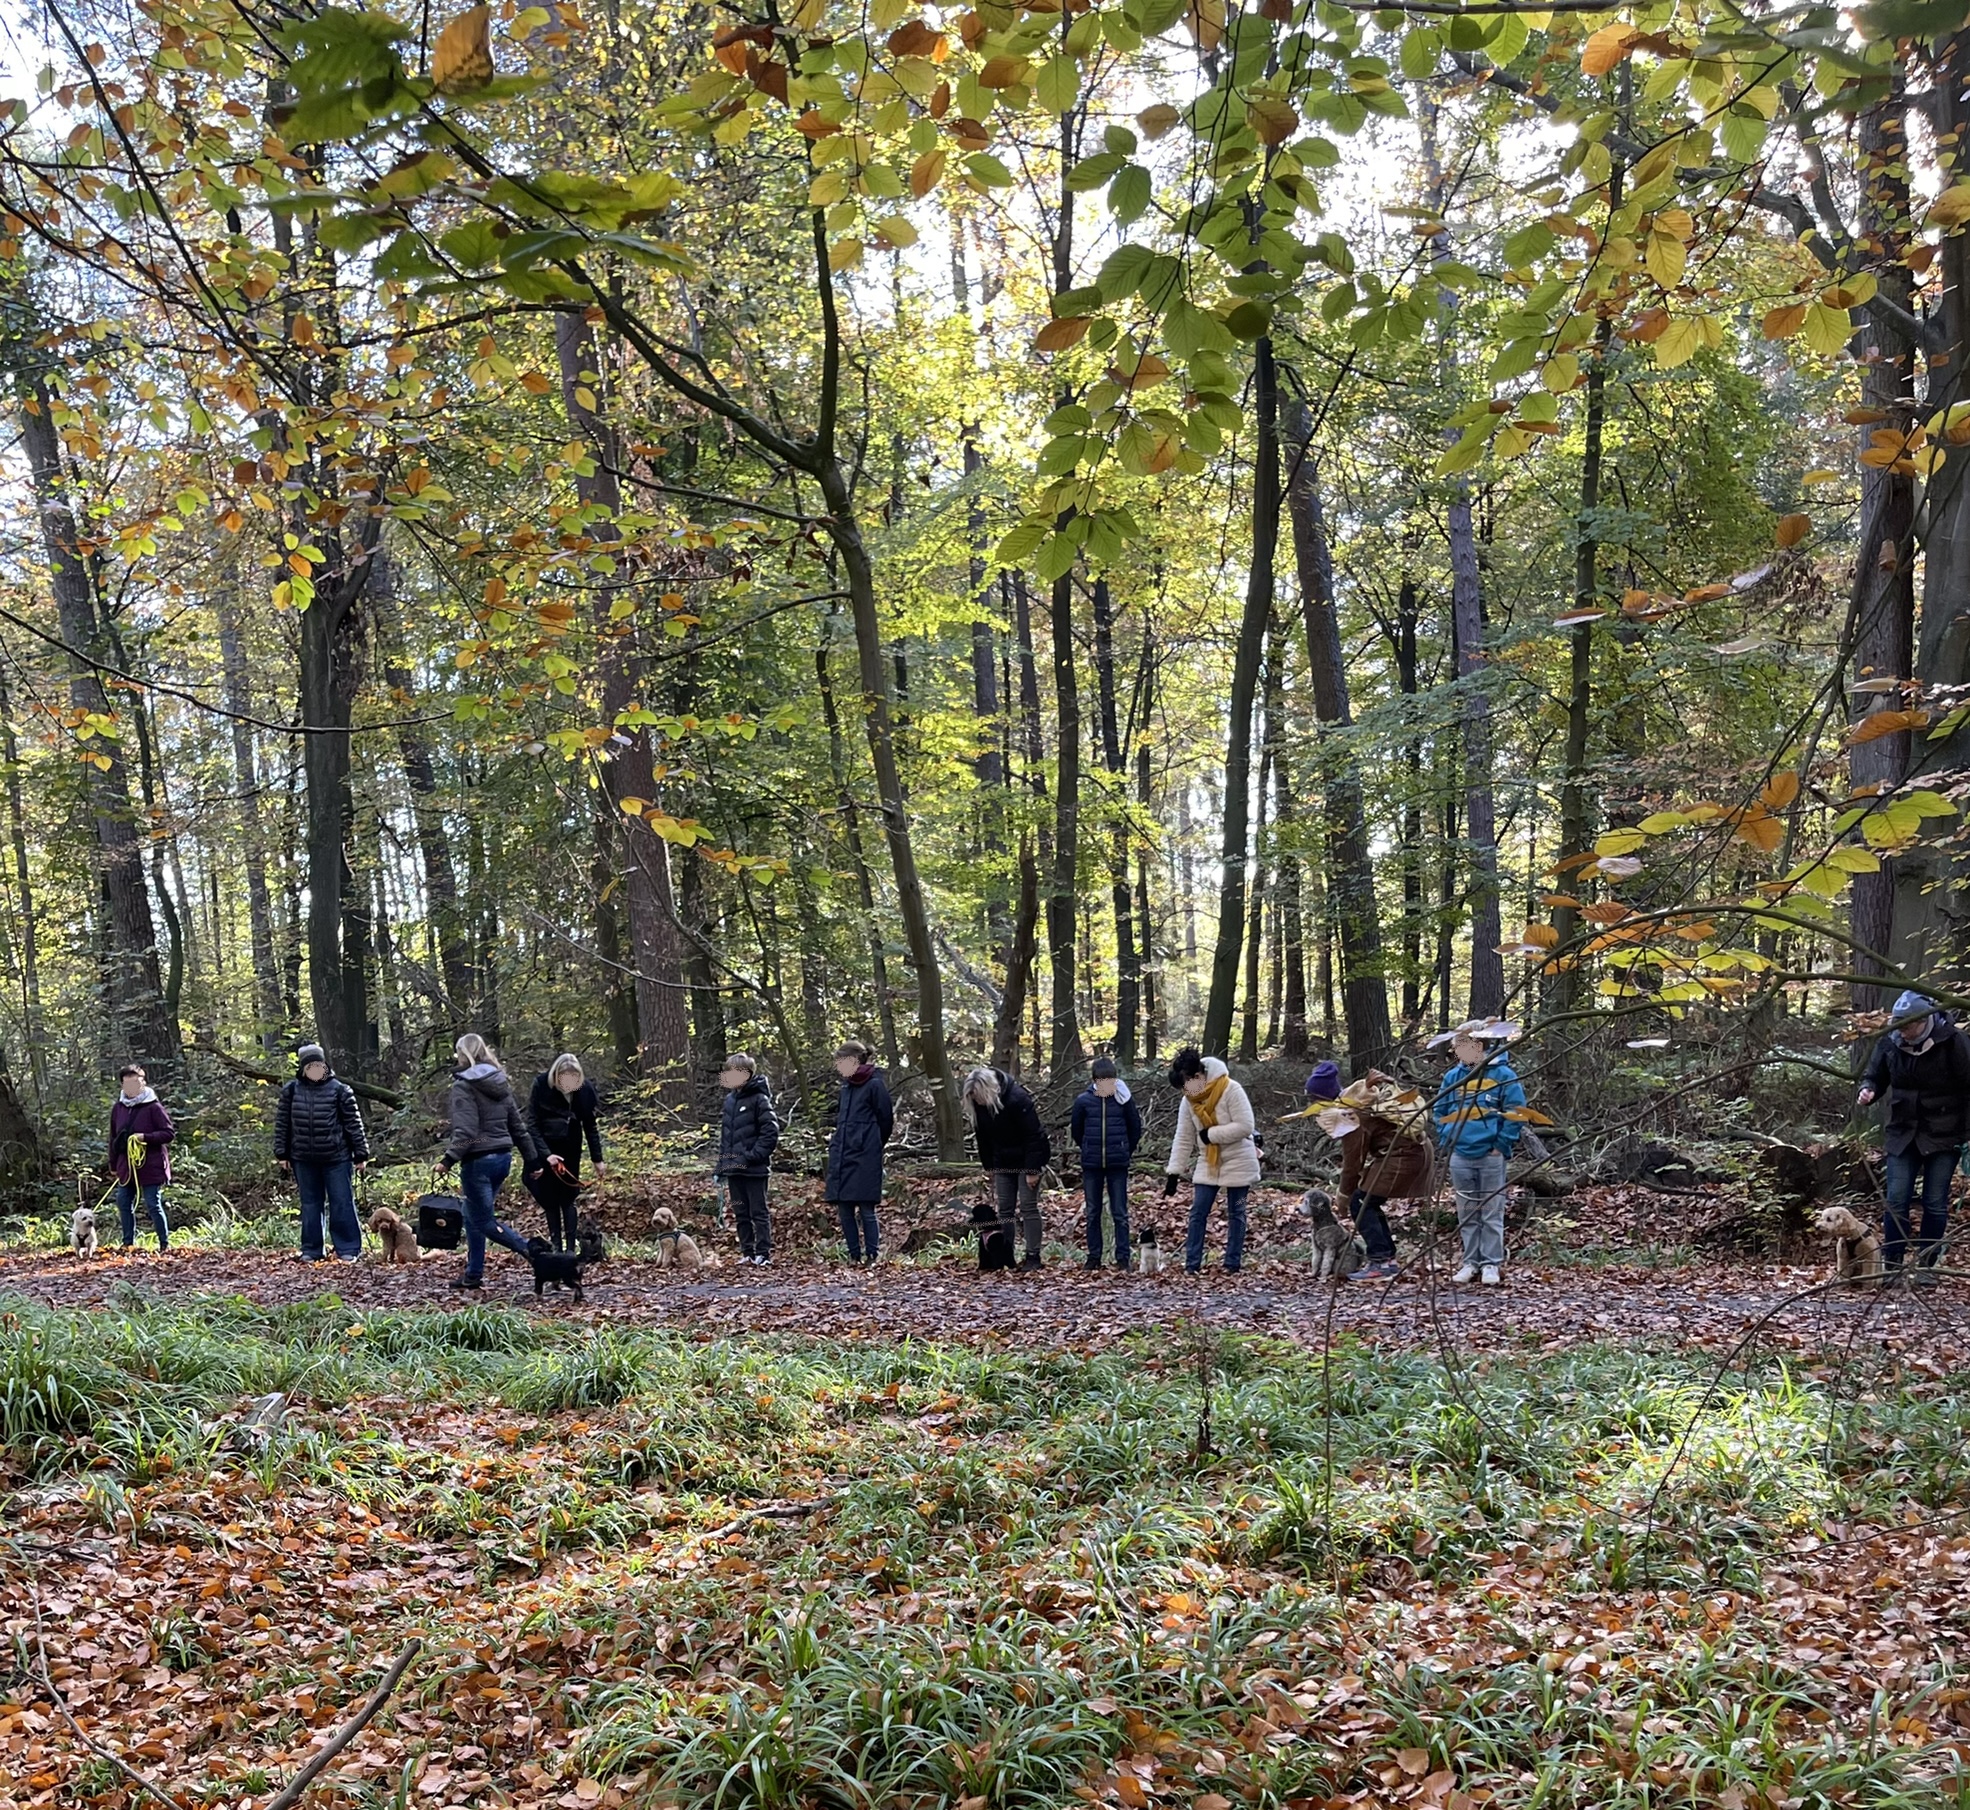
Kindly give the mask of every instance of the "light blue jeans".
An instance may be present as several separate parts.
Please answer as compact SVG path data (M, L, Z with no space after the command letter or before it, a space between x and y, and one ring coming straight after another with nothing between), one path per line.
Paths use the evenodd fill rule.
M1477 1268L1502 1265L1505 1259L1504 1221L1507 1191L1505 1151L1495 1149L1480 1156L1466 1156L1453 1150L1449 1159L1449 1173L1456 1200L1458 1226L1464 1262Z

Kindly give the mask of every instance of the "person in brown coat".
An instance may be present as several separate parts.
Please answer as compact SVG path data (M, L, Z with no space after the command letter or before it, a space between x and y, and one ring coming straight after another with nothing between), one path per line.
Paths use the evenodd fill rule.
M1339 1191L1349 1203L1349 1214L1366 1247L1366 1263L1350 1278L1355 1281L1387 1280L1401 1274L1392 1233L1382 1205L1389 1199L1413 1198L1430 1191L1434 1183L1434 1158L1427 1138L1405 1132L1400 1120L1355 1108L1356 1125L1339 1136L1343 1158ZM1312 1106L1330 1102L1348 1106L1341 1093L1338 1072L1332 1063L1321 1063L1308 1078L1307 1089ZM1367 1094L1378 1088L1398 1088L1393 1079L1373 1070L1349 1092Z

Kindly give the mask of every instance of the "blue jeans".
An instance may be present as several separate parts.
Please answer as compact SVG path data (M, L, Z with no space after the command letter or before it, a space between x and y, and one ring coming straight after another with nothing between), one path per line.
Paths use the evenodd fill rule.
M1393 1262L1397 1255L1391 1229L1383 1208L1384 1197L1367 1193L1357 1187L1352 1196L1349 1211L1356 1231L1364 1240L1366 1260L1370 1263Z
M1910 1240L1910 1212L1920 1180L1921 1220L1917 1258L1922 1267L1933 1268L1939 1260L1948 1222L1950 1185L1961 1151L1947 1150L1927 1155L1910 1152L1885 1158L1884 1242L1883 1259L1887 1269L1902 1267Z
M1456 1200L1456 1211L1464 1264L1477 1268L1501 1266L1505 1260L1505 1211L1508 1191L1506 1153L1497 1148L1480 1155L1464 1155L1453 1149L1449 1158L1449 1173Z
M169 1227L161 1196L162 1183L141 1183L143 1200L161 1251L168 1248ZM117 1184L115 1195L121 1221L122 1243L126 1249L134 1246L136 1239L134 1208L138 1187L131 1182Z
M848 1259L852 1262L875 1261L879 1254L879 1225L878 1208L875 1203L836 1202L838 1221L846 1247Z
M464 1158L460 1166L460 1182L467 1243L466 1277L475 1281L482 1278L488 1240L498 1243L524 1258L529 1256L527 1243L495 1217L497 1196L510 1171L513 1153L510 1149Z
M1103 1254L1102 1209L1105 1196L1115 1233L1115 1264L1124 1270L1129 1266L1131 1234L1128 1195L1129 1172L1125 1167L1084 1170L1085 1224L1088 1267L1099 1268Z
M1195 1182L1187 1226L1185 1264L1187 1272L1196 1273L1202 1268L1206 1233L1212 1207L1220 1191L1219 1184ZM1227 1274L1240 1270L1246 1231L1246 1204L1249 1186L1236 1186L1224 1189L1228 1230L1224 1266Z
M346 1160L332 1163L293 1161L290 1165L300 1198L301 1248L304 1259L317 1262L324 1258L324 1217L335 1256L352 1260L362 1256L362 1237L353 1194L352 1163Z

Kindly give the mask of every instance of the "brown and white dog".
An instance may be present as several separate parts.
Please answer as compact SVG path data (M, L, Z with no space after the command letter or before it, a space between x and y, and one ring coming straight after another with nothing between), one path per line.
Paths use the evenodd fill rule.
M417 1244L414 1230L394 1210L381 1206L373 1213L369 1222L370 1229L380 1237L384 1246L383 1261L395 1265L415 1265L426 1255Z
M1835 1240L1836 1276L1840 1281L1854 1282L1878 1279L1883 1275L1882 1244L1879 1235L1846 1206L1830 1205L1819 1210L1813 1221L1816 1230Z

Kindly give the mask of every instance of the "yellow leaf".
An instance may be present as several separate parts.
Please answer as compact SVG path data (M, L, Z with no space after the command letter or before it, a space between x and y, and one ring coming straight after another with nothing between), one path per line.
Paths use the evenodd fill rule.
M1164 136L1179 123L1181 116L1176 107L1160 103L1147 108L1136 116L1136 122L1145 138L1154 141Z
M1641 34L1627 25L1613 24L1601 28L1590 35L1582 49L1582 69L1589 77L1608 74L1629 56L1632 46Z
M819 24L825 12L826 0L800 0L792 15L792 23L798 30L809 31Z
M1815 468L1805 473L1801 481L1805 483L1813 483L1837 481L1841 474L1831 468Z
M1688 361L1699 348L1703 340L1702 328L1698 319L1691 317L1673 318L1652 346L1657 363L1663 368L1674 368Z
M433 51L430 72L433 83L439 92L448 95L470 93L488 86L494 77L494 66L490 46L490 10L487 4L476 4L443 27Z
M1208 52L1214 49L1222 42L1226 21L1225 0L1191 0L1186 17L1186 22L1193 38L1200 48Z
M625 796L618 800L619 809L627 814L640 816L651 807L648 801L639 797Z
M1648 238L1644 261L1650 276L1665 290L1675 289L1681 281L1687 264L1687 253L1681 240L1667 234L1654 232Z
M1802 513L1790 513L1780 518L1775 535L1776 544L1782 548L1792 548L1805 539L1812 529L1812 522L1809 515Z
M837 241L829 247L828 262L830 271L839 272L852 268L861 261L865 248L863 242L855 237Z
M1925 219L1925 224L1953 229L1970 220L1970 183L1960 182L1943 191L1931 207Z
M1552 394L1563 394L1573 388L1579 376L1579 360L1572 353L1559 353L1549 360L1540 375L1540 386Z
M919 237L916 227L901 216L887 216L875 222L874 227L875 234L889 247L900 250L916 243Z

